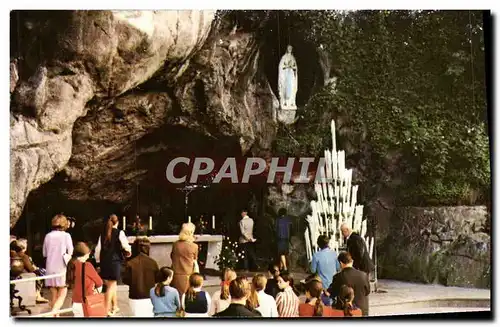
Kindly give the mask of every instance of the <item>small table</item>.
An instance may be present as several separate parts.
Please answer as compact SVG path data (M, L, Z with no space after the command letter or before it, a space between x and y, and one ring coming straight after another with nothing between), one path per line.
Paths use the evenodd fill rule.
M172 263L170 255L172 250L172 244L179 239L179 235L157 235L148 237L151 243L150 252L150 257L154 259L158 264L160 268L165 266L170 267ZM195 242L208 242L207 256L205 268L209 269L218 270L218 266L215 262L216 257L220 255L222 248L223 235L195 235ZM128 243L133 244L136 238L135 236L128 236Z

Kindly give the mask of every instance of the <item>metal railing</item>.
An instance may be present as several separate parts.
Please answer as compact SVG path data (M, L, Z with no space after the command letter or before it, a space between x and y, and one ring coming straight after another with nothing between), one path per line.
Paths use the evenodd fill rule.
M26 282L41 280L58 277L64 276L67 273L61 273L57 274L47 275L34 277L24 278L15 279L10 281L10 284L16 284Z

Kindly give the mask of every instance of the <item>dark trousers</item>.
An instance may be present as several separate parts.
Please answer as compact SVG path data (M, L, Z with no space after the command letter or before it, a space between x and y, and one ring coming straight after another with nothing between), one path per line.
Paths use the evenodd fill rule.
M255 242L249 242L245 243L241 243L240 246L242 246L244 253L244 257L243 261L245 270L249 270L252 269L257 268L256 258L255 251Z

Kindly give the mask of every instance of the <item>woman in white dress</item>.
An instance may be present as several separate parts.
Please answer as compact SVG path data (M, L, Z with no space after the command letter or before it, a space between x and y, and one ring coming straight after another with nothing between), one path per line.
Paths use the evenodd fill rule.
M46 275L60 274L60 276L46 279L45 282L51 293L50 304L52 311L59 311L63 304L67 293L66 275L67 271L67 264L73 253L73 243L70 234L65 231L69 227L67 218L63 215L56 215L52 220L52 231L45 236L43 247L43 255L46 259Z

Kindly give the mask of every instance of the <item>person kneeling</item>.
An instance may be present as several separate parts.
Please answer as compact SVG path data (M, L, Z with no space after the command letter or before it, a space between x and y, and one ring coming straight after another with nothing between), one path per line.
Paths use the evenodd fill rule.
M197 273L193 273L189 278L189 287L186 293L182 295L181 303L185 313L185 317L208 317L210 309L211 303L211 299L208 293L202 290L203 282L203 276Z
M123 280L125 284L129 285L129 303L134 317L153 317L153 307L150 298L150 289L155 286L156 278L159 270L158 265L155 260L149 257L150 241L145 237L137 237L133 246L133 252L138 254L134 258L127 262Z
M170 286L174 274L172 270L166 267L162 267L158 274L158 282L155 287L150 289L150 296L153 307L154 317L176 317L177 313L180 309L180 299L178 291L174 288Z
M246 307L247 301L250 294L250 286L245 277L241 276L230 282L229 288L229 292L231 296L231 303L227 309L218 313L213 316L216 317L261 317L261 313L255 310L251 310Z

